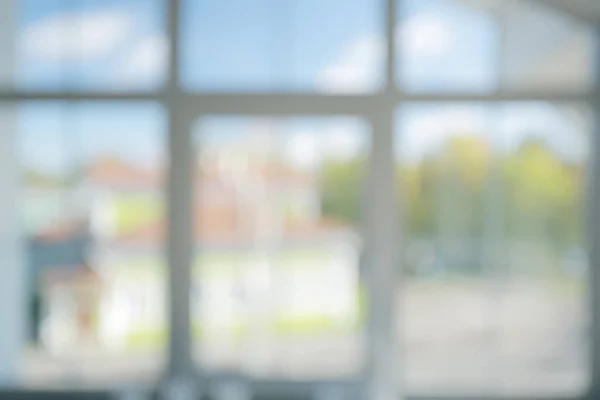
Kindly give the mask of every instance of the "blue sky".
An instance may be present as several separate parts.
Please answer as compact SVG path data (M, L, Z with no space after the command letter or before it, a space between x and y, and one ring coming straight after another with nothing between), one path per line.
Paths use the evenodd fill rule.
M152 103L84 103L74 106L59 102L32 102L20 107L16 129L19 134L17 142L18 150L22 157L22 164L54 173L65 173L74 165L88 162L98 156L117 156L143 166L150 166L162 163L166 160L166 114L160 105Z
M232 90L278 90L336 92L363 92L377 90L381 84L383 59L381 14L382 1L366 0L240 0L194 1L184 1L181 62L183 86L191 90L227 91ZM163 84L166 73L166 45L163 20L164 3L157 0L83 0L68 2L56 0L21 0L19 4L19 29L17 33L17 84L24 89L113 90L132 89L147 90ZM495 89L499 75L497 58L498 30L493 20L486 15L448 0L405 0L402 10L404 21L397 34L403 44L401 55L402 67L398 72L399 82L408 90L470 91L485 92ZM58 103L43 104L37 103L23 108L20 113L21 148L25 161L48 167L68 164L64 129L69 129L74 148L81 149L82 159L109 150L140 163L156 159L164 148L164 113L154 104L83 105L77 114L70 114ZM437 145L452 130L489 131L501 121L512 121L513 131L531 131L527 124L537 121L536 130L546 130L550 138L569 135L570 148L582 148L572 131L582 130L574 119L546 105L531 104L526 107L513 107L510 113L493 111L477 105L461 106L412 106L398 114L398 125L404 131L397 143L397 153L406 159L416 159ZM292 127L305 145L318 129L295 122ZM549 141L564 144L565 139Z
M407 90L420 91L438 90L445 91L492 91L496 86L499 73L497 59L499 31L494 19L485 14L457 4L455 1L438 1L406 0L401 12L408 27L401 54L402 67L398 75L401 83Z
M160 41L163 32L162 9L163 3L155 0L82 0L69 2L54 0L23 0L18 2L19 28L17 35L17 84L24 89L110 90L125 89L150 89L159 85L164 78L164 65L159 61L164 56ZM144 62L147 70L136 74L131 67Z

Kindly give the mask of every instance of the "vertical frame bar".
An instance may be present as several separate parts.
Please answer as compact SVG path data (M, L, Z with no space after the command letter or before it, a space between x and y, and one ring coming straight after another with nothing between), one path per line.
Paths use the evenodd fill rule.
M402 0L385 0L385 6L383 10L384 16L383 21L385 28L386 54L387 55L385 67L385 89L387 93L392 93L396 91L396 70L397 66L396 63L397 59L396 26L397 6L397 2Z
M180 30L181 0L165 0L166 5L167 23L168 61L167 67L168 69L167 95L175 95L179 93L180 71L179 65L180 57Z
M400 243L398 239L398 220L396 194L396 180L394 154L394 112L396 105L393 94L397 93L396 76L397 61L396 24L398 0L385 0L382 21L385 27L386 62L385 67L385 95L377 110L370 114L372 133L372 146L367 179L366 209L365 213L367 229L365 238L366 246L365 268L368 293L368 303L366 383L366 398L370 400L387 400L396 399L400 396L398 360L396 293L398 274L396 270Z
M26 276L25 269L26 265L23 258L22 238L20 234L19 207L19 164L16 152L16 119L14 113L16 109L11 103L6 110L0 110L0 161L3 165L0 169L0 182L2 186L0 198L0 251L0 268L2 275L0 282L0 325L3 329L0 333L0 386L13 386L18 384L20 377L18 368L24 343L27 324L26 290L25 281Z
M20 378L18 368L25 337L27 324L27 309L25 277L25 264L23 256L22 239L20 233L19 208L19 164L16 145L16 112L19 104L3 103L6 109L0 110L0 219L0 268L2 275L0 282L0 360L0 386L17 386ZM15 0L4 0L0 5L0 53L4 59L0 64L0 84L13 84L15 75L15 47L17 28L17 5Z
M172 381L188 380L193 376L190 303L192 247L193 234L192 219L192 182L193 156L190 135L190 120L181 105L182 99L179 88L179 34L180 0L169 0L167 4L167 25L169 49L168 77L165 106L168 111L168 153L169 163L167 192L168 214L168 283L169 337L167 378Z
M484 189L482 250L482 279L486 288L486 305L483 318L486 333L493 344L487 356L485 373L489 373L489 384L492 392L502 391L504 378L498 369L502 370L504 361L501 355L503 327L502 322L498 316L502 306L502 294L506 289L506 274L507 260L505 255L507 250L505 236L505 181L501 164L502 154L502 131L498 132L498 120L504 118L505 111L502 103L492 104L486 104L485 114L490 121L486 124L490 133L486 139L490 142L491 152L491 158L488 173L488 180ZM500 139L495 139L500 133Z
M393 119L394 113L392 107L387 107L372 116L373 138L367 185L367 192L365 216L367 221L366 244L366 263L365 268L368 291L367 364L367 382L366 395L369 400L386 400L397 399L399 394L398 380L397 321L396 299L398 270L398 248L402 246L398 236L398 220L396 196L396 181L393 138Z
M588 245L590 278L589 297L591 314L590 335L590 351L591 355L590 366L591 379L589 393L591 399L600 395L600 269L600 27L595 29L596 48L594 97L591 105L593 112L593 127L590 142L591 146L588 179Z
M186 377L192 375L190 304L192 245L193 234L191 213L192 209L192 184L193 154L189 131L190 125L185 115L171 108L169 115L169 151L168 212L168 254L169 288L169 326L170 330L169 341L169 354L168 375L173 378Z

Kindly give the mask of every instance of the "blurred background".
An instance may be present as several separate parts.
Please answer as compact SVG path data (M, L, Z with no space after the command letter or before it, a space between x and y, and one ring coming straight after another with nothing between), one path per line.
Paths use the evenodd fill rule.
M86 390L152 386L171 370L169 336L173 326L168 245L173 229L168 217L168 197L191 196L191 208L178 210L186 217L191 256L184 268L189 274L190 359L203 376L228 374L252 381L298 382L362 382L374 350L368 329L376 302L369 302L377 287L367 282L372 270L383 269L368 256L374 235L367 218L375 204L368 188L392 167L394 177L385 191L395 199L385 210L398 233L388 237L397 254L387 276L394 290L380 289L391 305L390 324L397 346L389 347L387 356L400 366L394 376L404 394L426 396L578 397L591 389L593 336L588 246L589 194L597 93L597 41L600 7L595 0L170 0L3 0L0 4L0 286L0 388L48 390ZM186 138L193 159L182 169L169 171L178 154L168 148L178 135ZM382 135L392 136L393 164L373 162L384 153L373 144ZM315 100L341 111L309 113L301 105ZM169 122L184 107L184 128ZM380 131L379 118L394 121L391 131ZM289 113L268 107L289 99ZM228 100L237 100L237 111L230 111ZM169 177L186 183L169 185ZM262 99L264 112L255 112Z

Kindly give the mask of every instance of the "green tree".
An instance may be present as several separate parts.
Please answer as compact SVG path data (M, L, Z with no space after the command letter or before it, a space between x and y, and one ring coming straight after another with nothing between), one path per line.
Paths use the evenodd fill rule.
M561 159L542 139L531 139L524 142L517 150L507 157L505 165L507 197L509 205L507 221L510 235L552 240L554 245L563 246L581 240L582 226L581 222L583 206L583 165L570 164Z
M337 220L346 223L355 225L359 223L361 209L363 185L366 175L366 161L364 157L358 157L345 161L331 160L327 160L322 167L320 177L321 205L323 215Z

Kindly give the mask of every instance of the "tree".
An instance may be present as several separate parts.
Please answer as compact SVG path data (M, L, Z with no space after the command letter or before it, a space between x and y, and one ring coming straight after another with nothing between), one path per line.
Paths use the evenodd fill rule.
M552 151L547 144L540 139L528 139L515 152L508 156L505 165L505 169L507 185L507 200L509 204L509 234L515 236L525 236L540 239L551 239L556 246L563 246L580 240L583 229L581 224L583 204L583 166L568 163Z
M330 160L325 161L321 169L320 180L321 202L321 207L323 215L355 226L359 224L361 208L363 185L366 175L366 161L364 157L357 157L346 161Z

